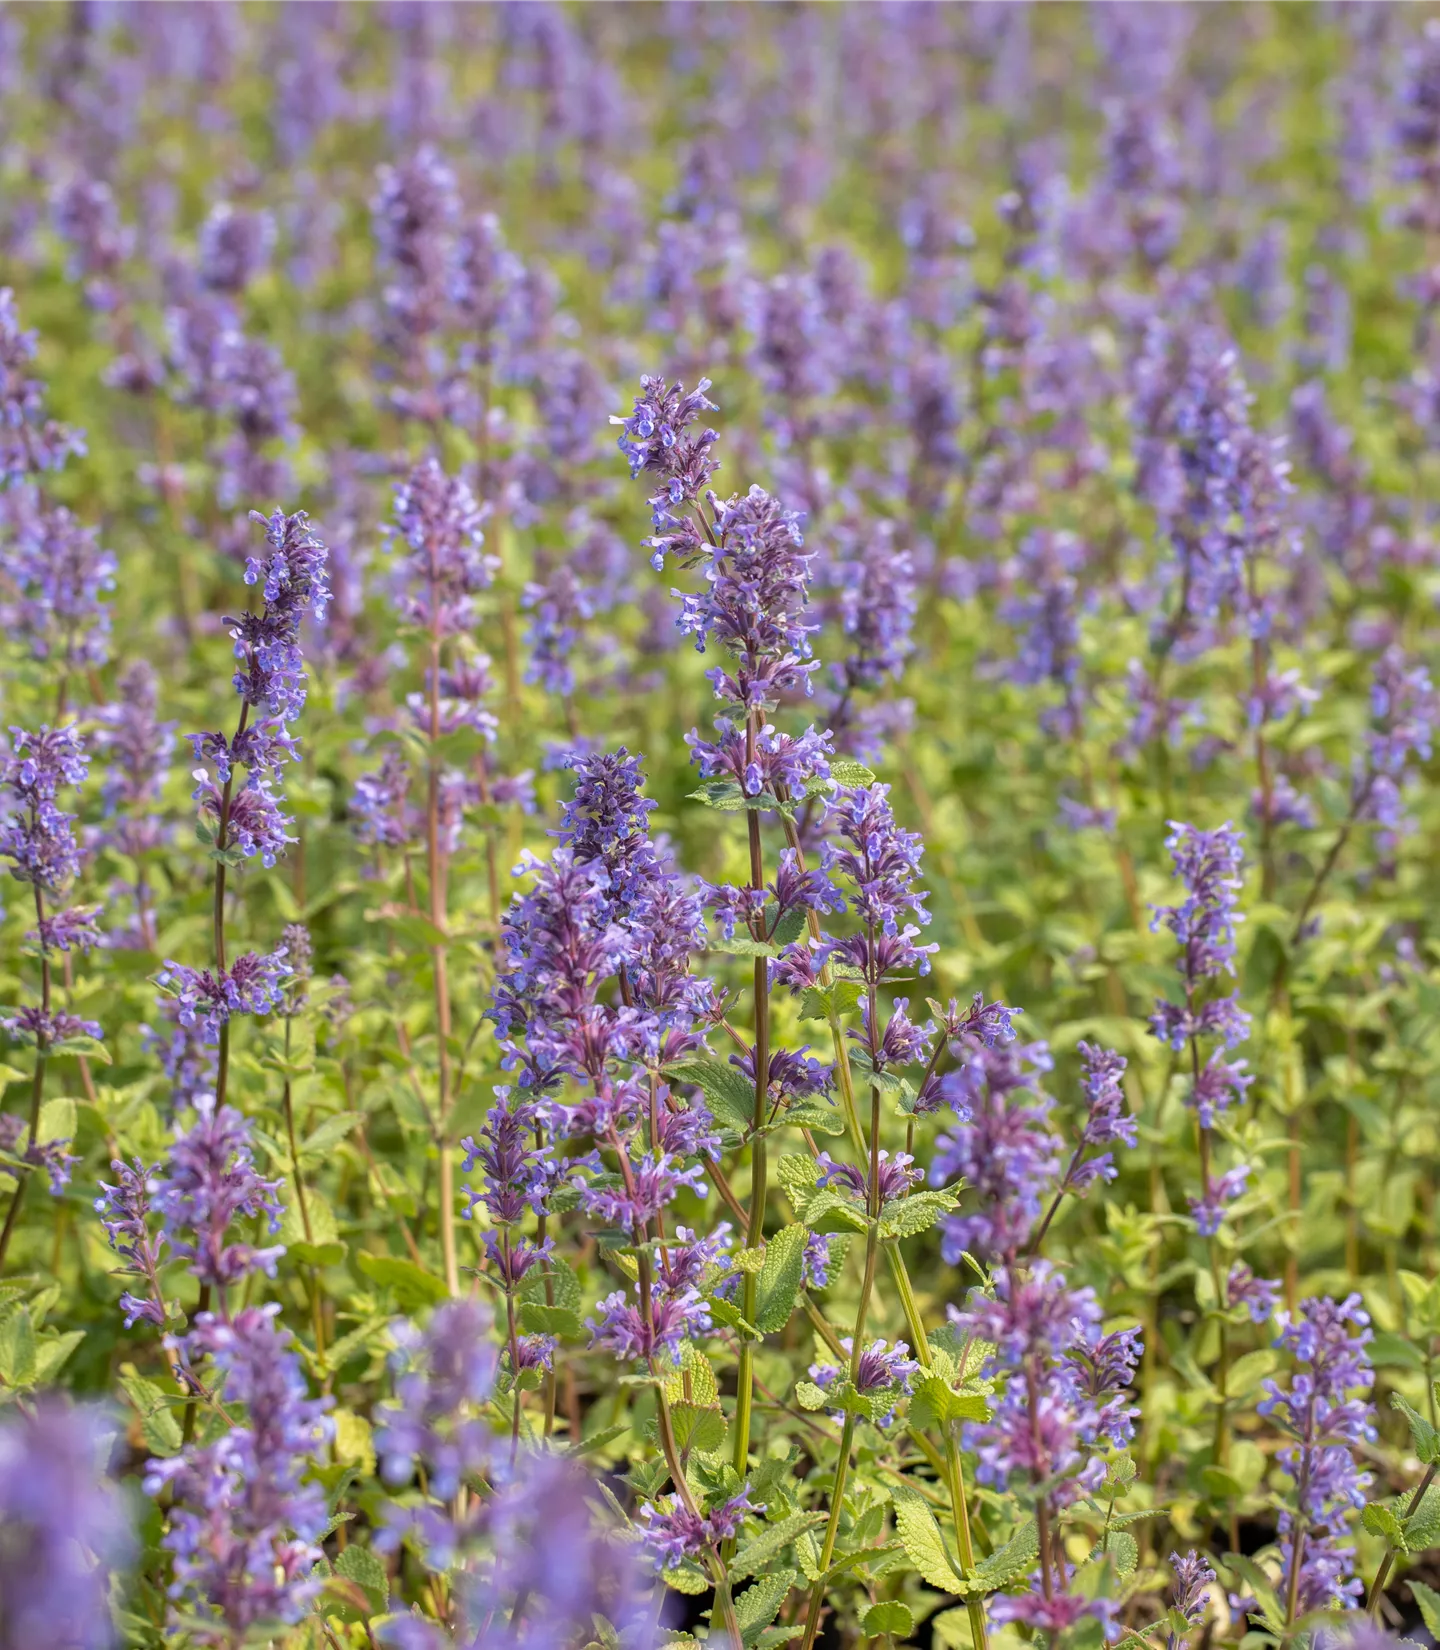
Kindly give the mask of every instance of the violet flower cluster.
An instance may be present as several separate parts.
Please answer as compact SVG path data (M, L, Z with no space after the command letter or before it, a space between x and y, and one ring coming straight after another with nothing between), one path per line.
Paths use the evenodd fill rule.
M1354 1394L1371 1383L1369 1316L1356 1293L1340 1301L1318 1296L1302 1302L1297 1313L1284 1313L1277 1345L1292 1355L1296 1367L1288 1388L1267 1377L1259 1409L1290 1441L1278 1456L1294 1487L1294 1501L1281 1509L1280 1526L1283 1584L1292 1616L1319 1609L1340 1608L1363 1593L1363 1583L1353 1575L1353 1548L1348 1540L1350 1518L1364 1503L1369 1475L1356 1464L1357 1449L1375 1438L1371 1406Z
M1061 1631L1092 1615L1108 1629L1114 1623L1115 1600L1069 1591L1070 1568L1058 1538L1058 1516L1078 1498L1094 1494L1106 1474L1105 1449L1121 1449L1131 1440L1138 1411L1127 1402L1127 1390L1139 1363L1143 1341L1138 1328L1102 1333L1100 1307L1090 1289L1069 1289L1060 1271L1042 1259L1024 1270L1009 1265L996 1273L994 1297L978 1295L952 1317L963 1334L995 1347L986 1369L1004 1384L990 1420L965 1423L966 1447L975 1450L980 1481L1034 1500L1040 1563L1029 1592L998 1597L991 1606L992 1618L1051 1632Z
M1228 823L1209 833L1174 821L1167 842L1176 874L1185 885L1187 897L1179 907L1156 907L1151 928L1167 927L1181 946L1177 964L1183 988L1183 1003L1158 1000L1150 1022L1153 1034L1178 1054L1188 1050L1191 1084L1187 1100L1206 1135L1226 1109L1241 1099L1253 1078L1244 1071L1245 1061L1228 1061L1227 1052L1249 1037L1250 1016L1239 1007L1238 991L1207 996L1205 982L1235 972L1237 909L1243 854L1240 836ZM1217 1233L1228 1205L1243 1192L1250 1171L1243 1165L1215 1174L1206 1156L1205 1181L1199 1196L1191 1199L1191 1212L1203 1237ZM1201 1039L1217 1039L1220 1044L1201 1065Z

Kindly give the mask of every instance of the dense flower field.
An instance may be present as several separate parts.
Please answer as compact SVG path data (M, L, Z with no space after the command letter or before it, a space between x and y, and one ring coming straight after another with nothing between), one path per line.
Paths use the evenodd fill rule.
M1440 808L1430 782L1440 564L1440 28L1421 6L143 4L0 8L0 856L7 872L0 962L0 1650L125 1646L462 1647L932 1645L941 1650L1186 1650L1440 1638L1439 1280Z

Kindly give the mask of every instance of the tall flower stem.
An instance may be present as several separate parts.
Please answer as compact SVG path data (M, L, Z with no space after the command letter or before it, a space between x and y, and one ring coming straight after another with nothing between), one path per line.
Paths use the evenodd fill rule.
M213 943L216 968L223 973L226 966L225 909L227 866L222 858L217 860L216 867L213 910ZM217 1036L218 1048L215 1104L217 1110L225 1104L228 1085L230 1045L230 1027L228 1018L220 1023ZM234 767L223 785L215 841L217 851L222 854L227 847L229 819L234 780ZM239 744L248 726L250 707L248 700L243 700L232 747Z
M963 1573L968 1577L974 1569L974 1552L960 1452L950 1426L944 1430L946 1488L949 1495ZM859 1117L846 1038L837 1012L832 1005L827 1015L847 1133L862 1162L869 1156ZM933 1355L905 1260L896 1242L886 1243L885 1250L917 1359L928 1372L933 1366ZM975 1650L988 1650L988 1636L983 1600L971 1596L965 1602ZM804 870L805 860L799 834L792 819L783 815L788 845L795 851L800 868ZM818 942L820 936L818 915L812 910L807 913L811 937ZM829 965L821 976L828 983Z
M314 1247L314 1236L303 1179L295 1124L292 1081L287 1072L283 1087L283 1105L296 1199L306 1243ZM325 1342L322 1306L316 1269L313 1265L306 1265L306 1286L311 1308L317 1359L323 1359ZM288 1013L285 1018L284 1051L287 1067L290 1061L292 1033L292 1018Z
M438 1097L436 1126L439 1163L440 1232L445 1283L452 1297L460 1294L455 1225L454 1155L449 1138L451 1095L450 1051L451 1017L447 949L443 937L438 938L432 948L436 1020ZM426 824L430 924L443 936L446 930L445 866L440 837L440 767L435 748L440 736L439 694L441 659L441 642L439 628L438 572L433 545L431 549L431 632L429 656L429 740Z
M31 1089L28 1144L32 1148L37 1142L48 1058L46 1046L38 1043ZM33 1170L24 1170L17 1173L16 1183L0 1236L0 1269L4 1265L11 1239L17 1224L27 1185ZM43 938L44 905L42 891L37 882L33 889L37 921L42 935L41 948L41 977L42 1009L48 1014L50 1010L52 981L48 951Z

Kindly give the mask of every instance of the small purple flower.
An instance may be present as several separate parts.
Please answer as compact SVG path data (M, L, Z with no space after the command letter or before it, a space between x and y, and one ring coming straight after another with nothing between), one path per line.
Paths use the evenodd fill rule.
M1242 1164L1211 1178L1202 1194L1189 1199L1190 1213L1201 1236L1213 1237L1219 1230L1229 1207L1245 1190L1250 1171L1249 1166Z
M283 947L271 953L246 953L237 958L229 969L194 969L169 959L156 977L158 985L174 994L180 1025L188 1027L200 1024L211 1041L218 1038L220 1027L237 1014L265 1015L279 1008L283 1002L282 981L292 973Z
M1254 1324L1267 1323L1274 1316L1279 1296L1279 1286L1275 1282L1255 1276L1245 1263L1238 1261L1231 1266L1226 1285L1226 1303L1229 1308L1243 1307Z
M232 1224L238 1219L266 1218L271 1233L278 1232L283 1211L278 1195L283 1181L265 1181L255 1170L249 1123L233 1107L200 1110L190 1130L176 1138L160 1178L150 1190L150 1205L163 1222L164 1234L177 1258L188 1259L198 1279L224 1290L257 1270L272 1274L284 1246L257 1248L245 1241L230 1241Z
M302 1617L320 1583L314 1572L327 1522L325 1494L319 1481L304 1475L329 1436L324 1412L331 1400L310 1400L289 1332L277 1325L275 1305L243 1308L229 1321L201 1313L188 1342L191 1356L209 1356L222 1377L224 1401L244 1407L245 1418L208 1444L190 1446L178 1456L149 1461L144 1488L154 1497L168 1489L173 1501L163 1545L175 1556L174 1598L186 1611L213 1619L217 1631L238 1642L252 1626L262 1622L294 1623Z
M43 1393L7 1408L0 1424L0 1591L6 1645L32 1650L99 1650L112 1643L111 1590L126 1570L136 1546L122 1495L105 1471L117 1428L101 1409L74 1407L59 1394Z

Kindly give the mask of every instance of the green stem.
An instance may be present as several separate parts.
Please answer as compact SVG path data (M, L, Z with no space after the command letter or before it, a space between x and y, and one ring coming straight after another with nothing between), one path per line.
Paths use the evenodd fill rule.
M813 1650L825 1597L827 1573L832 1562L838 1531L855 1425L855 1416L847 1414L844 1421L831 1497L830 1511L819 1563L819 1574L810 1593L802 1650Z

